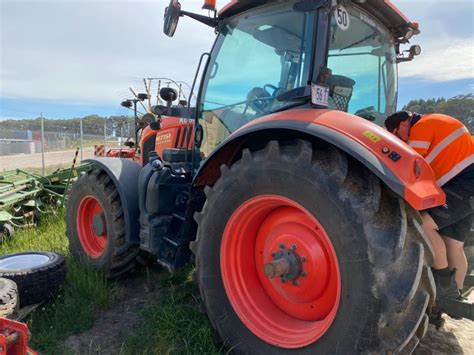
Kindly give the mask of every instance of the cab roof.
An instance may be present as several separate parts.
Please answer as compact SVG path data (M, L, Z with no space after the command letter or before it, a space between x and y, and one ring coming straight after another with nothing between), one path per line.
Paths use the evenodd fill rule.
M402 30L410 28L414 29L418 29L416 24L411 23L405 15L389 0L365 0L365 2L354 0L351 1L371 14L391 30L396 29ZM219 11L219 18L226 18L235 15L239 13L268 3L285 2L284 0L232 0Z

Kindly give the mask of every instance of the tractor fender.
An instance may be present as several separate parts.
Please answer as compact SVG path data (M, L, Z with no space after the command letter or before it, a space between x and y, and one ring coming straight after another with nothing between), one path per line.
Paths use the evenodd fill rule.
M98 158L85 160L84 163L90 163L103 169L110 177L114 183L121 201L126 227L126 239L129 244L140 244L139 233L140 226L139 221L138 180L141 167L139 164L131 159L115 158L102 157Z
M238 158L241 151L247 147L252 147L270 140L294 138L300 138L327 143L335 146L354 158L364 165L383 181L390 189L403 198L413 207L418 210L422 210L440 205L445 202L444 192L437 186L434 174L428 163L408 145L381 127L360 117L339 111L329 110L303 109L295 109L269 115L250 122L236 131L224 140L203 163L199 169L193 181L193 186L197 187L214 184L220 176L220 166L224 164L228 165Z

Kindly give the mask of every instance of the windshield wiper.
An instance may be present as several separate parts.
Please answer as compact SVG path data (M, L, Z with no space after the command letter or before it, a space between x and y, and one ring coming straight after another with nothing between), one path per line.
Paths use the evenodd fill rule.
M299 101L309 99L311 98L311 88L308 84L307 86L300 87L289 90L281 94L280 94L276 97L277 101L283 102L286 101L290 102L293 101Z
M372 37L372 38L376 38L379 34L376 30L369 35L360 40L353 43L339 50L339 52L353 47L364 42Z

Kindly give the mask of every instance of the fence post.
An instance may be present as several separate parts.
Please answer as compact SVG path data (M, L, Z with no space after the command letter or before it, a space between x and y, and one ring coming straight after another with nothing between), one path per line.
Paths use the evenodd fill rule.
M42 175L45 176L45 165L44 146L44 119L42 113L41 114L40 118L41 120L41 144L42 162Z
M106 151L106 128L107 118L104 118L104 151Z
M83 160L83 120L81 117L80 122L80 153L81 163Z
M124 124L122 123L121 122L120 129L120 149L122 149L123 145L124 127L123 128Z

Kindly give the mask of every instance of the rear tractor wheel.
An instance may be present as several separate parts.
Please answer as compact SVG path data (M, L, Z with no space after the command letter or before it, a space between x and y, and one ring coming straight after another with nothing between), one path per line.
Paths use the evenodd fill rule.
M67 235L69 239L69 248L76 259L101 271L109 278L119 277L134 269L136 262L136 257L139 251L138 246L128 244L125 237L125 227L124 212L118 192L112 180L105 171L97 168L81 175L72 187L68 198L66 219L67 223Z
M196 241L190 246L196 255L196 275L204 306L214 327L226 345L238 353L266 354L288 352L311 354L317 353L344 354L366 352L384 353L413 350L424 335L428 324L427 309L434 299L434 284L428 264L433 255L421 232L418 215L397 198L388 193L375 176L333 147L317 148L305 141L298 140L287 143L270 142L264 149L253 152L244 149L241 158L229 168L222 166L220 178L212 188L206 188L207 199L201 213L195 214L199 226Z

